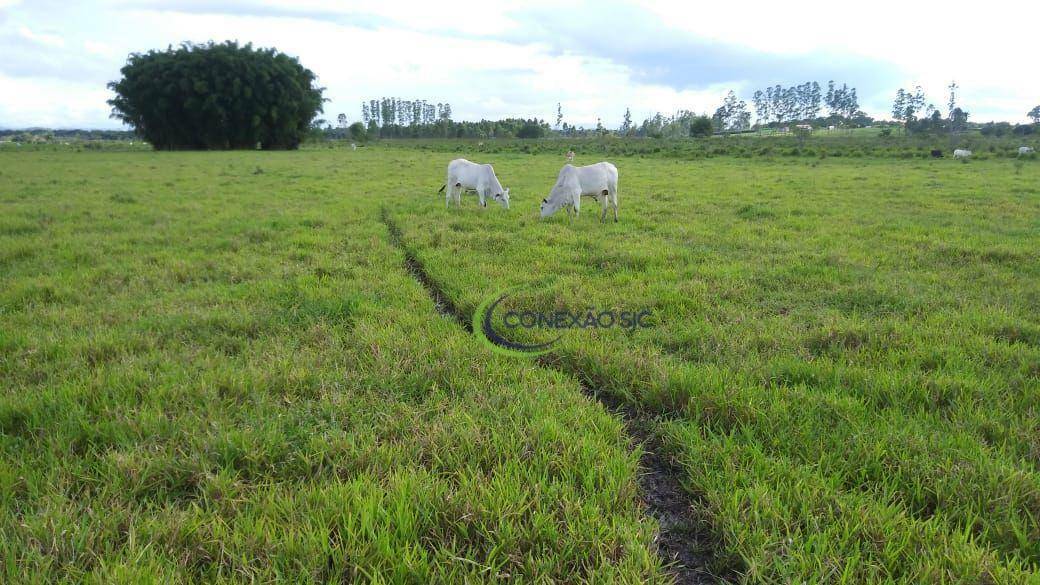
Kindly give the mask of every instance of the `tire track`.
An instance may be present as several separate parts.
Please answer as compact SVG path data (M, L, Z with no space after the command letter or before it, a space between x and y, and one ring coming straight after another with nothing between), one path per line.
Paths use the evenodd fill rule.
M680 479L682 472L676 463L661 454L661 444L652 431L655 420L609 394L593 390L572 373L544 358L534 362L540 367L556 371L577 380L582 391L599 402L605 409L622 419L632 447L640 449L640 473L638 480L643 501L649 514L659 524L659 533L656 540L657 553L675 582L684 585L726 582L712 573L711 568L717 556L715 550L715 539L710 529L696 514L690 498L682 486ZM405 268L427 292L441 315L454 320L467 331L472 333L472 321L455 305L403 241L400 229L384 207L379 217L387 227L391 243L403 253Z

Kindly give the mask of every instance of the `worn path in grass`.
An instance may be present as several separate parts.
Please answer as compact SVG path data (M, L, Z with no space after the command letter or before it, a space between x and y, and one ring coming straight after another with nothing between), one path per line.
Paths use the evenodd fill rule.
M713 583L722 581L711 571L721 569L712 548L714 539L706 525L696 517L688 495L683 489L679 480L681 472L676 464L659 453L660 443L650 434L654 423L643 415L607 394L596 392L581 384L583 393L598 400L610 411L624 420L634 446L639 451L641 468L639 478L642 499L660 529L656 539L657 551L674 581L681 584ZM379 216L386 226L391 242L400 249L404 257L404 267L426 290L441 314L457 322L461 328L472 334L472 315L465 314L454 305L402 241L400 230L384 206Z
M508 579L637 582L668 580L640 494L641 452L672 462L697 522L714 535L711 566L735 570L743 582L1036 582L1040 549L1040 321L1040 165L997 160L971 162L723 158L694 161L621 158L621 223L600 225L589 211L577 221L536 221L537 207L563 162L558 156L489 155L513 197L513 209L445 208L437 189L450 153L373 149L282 153L0 153L0 550L2 581L128 582L149 577L172 581L356 580L474 582ZM571 335L538 364L493 355L436 307L465 316L497 289L554 278L531 302L570 307L652 308L655 327L645 331ZM384 207L407 254L394 247L380 214ZM435 298L404 268L410 263L438 292ZM609 409L582 395L591 388Z
M1040 284L1040 165L993 161L964 165L941 161L781 161L725 159L691 162L617 159L622 178L622 223L600 224L593 219L536 221L536 210L561 162L555 158L499 156L495 169L513 194L513 212L478 208L444 209L442 200L403 193L393 212L407 246L454 306L467 314L495 291L525 283L555 281L520 308L651 307L658 319L655 328L630 334L602 332L569 335L550 357L551 364L641 412L668 417L654 428L671 455L683 462L688 486L748 581L827 581L1035 580L1040 554L1040 448L1036 410L1040 393L1040 328Z
M379 218L379 206L421 175L415 159L372 152L303 151L292 153L45 153L0 155L0 519L0 582L250 582L286 579L301 582L475 582L524 581L667 582L669 577L653 545L657 525L644 515L638 485L639 462L621 422L581 394L576 383L560 374L493 355L454 323L439 316L423 287L407 273Z

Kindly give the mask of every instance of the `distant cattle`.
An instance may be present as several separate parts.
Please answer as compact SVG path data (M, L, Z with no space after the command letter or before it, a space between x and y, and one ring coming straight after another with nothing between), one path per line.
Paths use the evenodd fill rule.
M584 194L596 197L603 196L601 202L602 208L601 221L605 221L609 204L613 209L614 220L618 222L618 171L614 165L608 162L602 162L587 166L576 167L567 163L561 170L548 198L543 199L540 209L541 217L548 217L562 207L566 207L569 214L572 208L576 216L580 216L580 199Z
M1018 155L1021 156L1029 155L1034 153L1034 149L1032 147L1022 146L1024 147L1019 147L1018 151Z
M490 164L477 164L464 159L455 159L448 164L445 186L440 189L446 191L446 206L453 201L461 207L461 195L464 190L473 190L477 193L481 206L486 207L486 198L492 198L504 207L509 210L509 190L503 188Z
M942 158L943 156L942 150L937 149L933 149L932 151L931 149L931 157L936 158Z
M357 150L357 144L355 143L351 143L351 149L355 151Z
M955 149L954 152L954 158L957 159L966 160L972 156L972 152L970 150L962 149Z
M568 162L572 162L573 161L575 157L575 153L571 150L565 154L565 157Z

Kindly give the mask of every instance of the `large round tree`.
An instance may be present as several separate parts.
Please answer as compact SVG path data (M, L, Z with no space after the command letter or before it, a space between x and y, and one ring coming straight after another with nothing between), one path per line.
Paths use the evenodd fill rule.
M156 149L254 149L292 149L298 147L315 116L322 111L323 89L315 86L316 76L296 59L271 49L255 49L249 44L242 46L230 41L220 44L183 44L180 48L132 54L121 71L123 78L108 85L117 95L108 102L113 108L112 116L129 125Z

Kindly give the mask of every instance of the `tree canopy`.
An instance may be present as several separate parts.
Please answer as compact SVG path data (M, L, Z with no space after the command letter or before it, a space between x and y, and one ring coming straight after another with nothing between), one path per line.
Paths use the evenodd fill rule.
M315 86L316 76L296 59L272 49L254 49L251 44L228 43L182 44L179 48L132 54L121 71L124 78L107 86L117 94L108 102L113 108L112 116L127 124L157 149L251 149L259 146L264 149L294 149L300 144L316 115L323 110L323 89Z
M1034 124L1040 124L1040 104L1028 112L1027 115L1032 120Z

